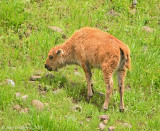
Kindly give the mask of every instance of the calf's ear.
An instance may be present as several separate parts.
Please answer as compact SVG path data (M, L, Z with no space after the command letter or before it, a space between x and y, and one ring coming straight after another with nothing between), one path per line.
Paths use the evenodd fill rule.
M58 55L63 54L64 53L62 49L60 49L55 53Z

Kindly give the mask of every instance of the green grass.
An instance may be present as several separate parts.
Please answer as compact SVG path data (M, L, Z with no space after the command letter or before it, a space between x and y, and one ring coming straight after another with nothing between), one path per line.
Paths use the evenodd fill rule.
M159 0L152 0L138 1L135 14L129 13L132 0L105 0L90 0L86 1L64 0L60 1L56 0L1 0L0 5L0 83L11 78L15 83L15 87L5 84L0 84L0 129L11 129L16 130L20 129L33 130L58 130L76 131L83 130L98 130L98 126L100 122L98 115L105 114L109 115L110 119L106 126L105 131L110 126L115 126L117 130L159 130L160 120L160 59L160 4ZM116 76L114 76L114 89L109 106L109 110L105 112L101 110L104 100L104 96L100 96L98 92L105 92L105 85L101 70L94 69L93 77L95 94L89 104L86 100L86 82L84 72L80 67L72 66L67 66L57 72L52 72L55 78L45 78L46 71L44 65L48 52L52 47L62 43L65 41L62 34L48 29L48 26L56 26L61 28L65 34L69 37L77 30L85 26L89 26L98 28L104 31L108 32L121 40L129 46L131 51L132 66L132 70L128 72L125 81L125 93L124 100L126 109L124 113L119 112L119 94L117 88ZM44 103L46 102L50 105L42 111L38 112L31 105L32 99L37 99ZM42 79L35 82L35 84L29 82L30 76L36 74L36 70L41 70ZM18 104L24 108L29 108L29 114L21 114L17 111L13 110L13 106ZM15 97L16 92L28 95L28 99L24 101ZM42 96L39 92L39 83L48 90L46 95ZM71 108L76 104L80 105L82 110L76 112ZM143 26L148 26L154 29L153 32L147 32L143 30ZM108 13L112 8L119 15L109 15ZM123 126L121 123L130 123L132 128ZM78 68L79 76L74 73L74 67ZM85 119L90 116L92 118L88 123ZM60 90L54 91L59 88Z

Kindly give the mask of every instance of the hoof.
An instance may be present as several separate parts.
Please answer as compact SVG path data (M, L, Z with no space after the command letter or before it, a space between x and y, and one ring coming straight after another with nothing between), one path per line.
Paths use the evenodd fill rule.
M93 95L94 94L93 85L94 84L91 84L92 90Z
M94 95L90 95L89 98L92 98L93 96Z
M101 108L105 111L109 109L108 108L107 106L103 106L103 108Z
M92 87L92 92L94 95L94 91Z
M119 110L120 112L124 112L124 108L120 108Z
M94 95L87 95L87 99L90 100L93 96Z
M89 98L89 99L93 97L93 93L91 92L92 93L87 93L87 98Z
M87 95L87 101L89 102L93 96L94 95Z

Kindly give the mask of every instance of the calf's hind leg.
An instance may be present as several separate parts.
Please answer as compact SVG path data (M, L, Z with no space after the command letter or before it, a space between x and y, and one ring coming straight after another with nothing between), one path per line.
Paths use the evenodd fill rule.
M119 108L122 113L124 110L124 103L123 99L124 93L124 79L126 72L125 70L118 70L117 73L118 85L120 96L120 107Z

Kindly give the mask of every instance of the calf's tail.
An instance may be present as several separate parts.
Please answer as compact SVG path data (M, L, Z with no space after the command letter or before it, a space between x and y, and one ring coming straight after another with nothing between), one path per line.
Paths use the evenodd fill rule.
M130 51L128 47L129 46L125 47L120 47L121 57L121 63L123 60L123 65L126 69L131 70L131 64Z

